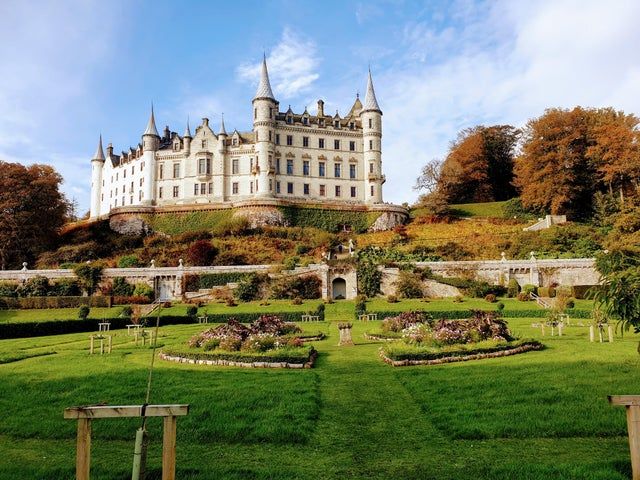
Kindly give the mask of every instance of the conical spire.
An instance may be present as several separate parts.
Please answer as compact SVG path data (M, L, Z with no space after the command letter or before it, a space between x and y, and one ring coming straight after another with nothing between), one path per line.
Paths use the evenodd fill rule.
M270 99L276 101L272 91L269 79L266 61L266 54L263 58L260 80L254 99L265 98Z
M159 137L155 122L153 104L151 106L151 113L149 121L145 131L142 135L154 135L158 137Z
M227 135L224 122L224 115L222 112L221 119L221 123L220 128L219 135Z
M369 110L381 112L380 108L377 101L373 85L371 71L369 68L368 76L367 91L366 90L365 100L363 108L363 111L367 111Z
M101 134L100 134L98 146L92 160L106 161L105 160L105 158L102 143L102 138Z
M183 137L187 137L192 138L191 131L190 133L189 117L187 120L186 129L184 134Z

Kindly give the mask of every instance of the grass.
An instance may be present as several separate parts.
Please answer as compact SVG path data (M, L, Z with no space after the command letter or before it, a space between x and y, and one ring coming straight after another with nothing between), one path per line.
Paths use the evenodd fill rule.
M503 218L504 212L504 206L506 202L502 201L503 202L489 202L479 203L457 204L451 205L452 213L457 216L466 217L480 217Z
M353 322L354 347L337 347L337 321L353 319L353 302L327 304L327 322L300 325L309 334L322 330L329 337L313 344L320 352L315 369L297 371L196 366L157 361L152 403L190 403L191 413L178 421L178 478L193 480L216 479L470 479L514 479L613 480L629 478L630 470L624 408L609 407L605 395L639 393L637 335L628 334L611 344L589 344L587 327L566 327L564 337L540 337L540 330L530 325L540 319L509 319L513 332L521 337L542 339L547 349L511 357L438 366L394 368L383 363L376 354L382 342L364 341L363 332L380 327L374 323ZM113 355L89 356L87 333L0 341L0 356L18 353L58 352L0 365L0 406L4 414L0 429L0 479L31 478L49 480L73 477L75 446L75 422L62 419L63 407L103 402L133 404L142 402L151 350L134 346L126 331L116 330ZM128 478L136 420L101 420L94 422L92 478L111 480ZM162 326L159 342L169 347L182 345L191 335L211 325ZM160 421L150 421L152 445L148 458L152 478L159 478L161 435Z
M62 320L71 319L78 319L78 314L79 308L60 308L58 309L36 309L14 310L0 310L0 323L19 322L42 321L58 319ZM90 316L93 318L114 318L119 316L123 307L113 307L111 308L90 308Z

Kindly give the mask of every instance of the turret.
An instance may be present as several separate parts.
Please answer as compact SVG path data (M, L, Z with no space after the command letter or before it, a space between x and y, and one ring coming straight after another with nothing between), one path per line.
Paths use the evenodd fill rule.
M365 176L365 201L369 203L382 203L382 185L385 179L382 173L381 145L382 131L382 112L378 104L373 85L371 71L369 70L366 94L364 104L360 113L363 132L363 144Z
M146 129L142 135L143 145L143 151L150 151L154 152L158 150L160 137L157 130L155 122L153 106L152 104L151 109L151 113Z
M100 135L98 146L96 151L91 161L92 173L91 193L90 216L92 218L100 217L100 209L102 197L102 175L105 159L102 143L102 136Z
M273 196L273 187L272 164L275 146L274 142L275 138L275 118L277 111L277 102L273 94L269 80L266 59L267 58L263 58L260 80L257 91L252 103L254 111L253 129L255 136L255 146L257 173L255 179L256 183L255 190L257 196Z
M218 132L219 152L223 155L226 150L226 145L227 133L225 128L224 119L224 114L222 113L221 117L221 121L219 133Z
M191 143L192 139L192 135L190 131L189 119L188 118L185 131L183 137L183 142L185 151L188 156L190 152Z
M142 155L144 167L142 167L143 175L143 190L142 205L152 205L155 203L154 190L156 164L155 159L155 152L159 149L160 137L156 127L153 106L151 108L151 113L147 127L142 136L143 155Z

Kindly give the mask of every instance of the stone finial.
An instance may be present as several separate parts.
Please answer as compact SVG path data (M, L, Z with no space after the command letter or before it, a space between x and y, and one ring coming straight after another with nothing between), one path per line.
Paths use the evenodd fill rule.
M530 253L530 260L532 261L536 261L535 254L534 250L533 252L532 250Z
M183 260L181 257L179 260L179 268L184 268L183 261Z
M155 268L155 261L153 258L150 263L150 268Z
M503 252L501 252L501 261L505 262L507 260L506 258L506 254L503 250Z
M22 265L22 271L26 271L27 269L27 264L28 266L27 262L23 262Z

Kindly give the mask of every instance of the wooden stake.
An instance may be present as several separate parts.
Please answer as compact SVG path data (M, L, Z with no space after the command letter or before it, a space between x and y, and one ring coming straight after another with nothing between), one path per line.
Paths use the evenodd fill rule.
M598 332L599 338L600 343L603 343L603 328L601 326L598 328Z
M108 340L108 353L111 354L112 352L112 335L109 335Z
M590 324L589 331L590 342L594 342L595 340L594 326Z
M100 353L101 355L104 354L104 339L102 336L100 339Z
M90 354L92 355L94 352L94 337L92 334L90 337Z
M540 323L541 329L541 335L544 336L545 336L545 327L544 322L542 322Z
M628 431L630 450L630 454L633 474L632 477L633 480L640 480L640 407L634 405L630 406L626 406L627 415Z
M77 444L76 467L76 480L90 480L90 460L91 438L91 419L87 418L78 418L77 433Z
M610 343L613 343L614 339L613 331L613 327L610 325L608 325L608 339Z
M562 335L563 324L561 323L559 323L558 326L558 336L561 337Z
M177 417L173 416L164 417L163 443L162 460L162 480L175 480L176 452L176 424Z

